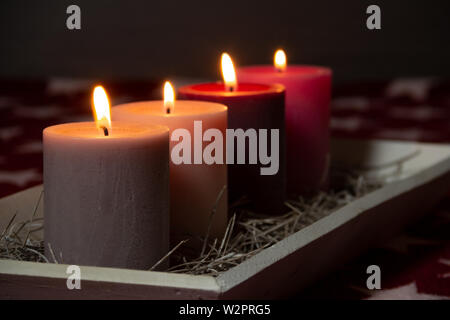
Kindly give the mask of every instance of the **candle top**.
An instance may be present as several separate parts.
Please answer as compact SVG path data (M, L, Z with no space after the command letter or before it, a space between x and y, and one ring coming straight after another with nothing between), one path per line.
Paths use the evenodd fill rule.
M285 70L281 71L277 70L274 66L268 65L255 65L253 66L242 67L238 69L238 73L249 73L261 76L267 75L283 77L287 76L304 77L312 77L316 76L329 75L332 73L331 69L325 67L310 65L288 65Z
M281 93L285 90L283 86L278 84L269 85L265 84L247 83L237 83L237 89L233 91L228 91L224 83L220 82L214 83L195 84L188 86L183 87L179 89L179 93L184 94L192 94L206 96L217 96L234 97L247 96L264 95L277 94Z
M154 101L145 101L129 103L113 107L113 113L117 113L124 112L145 115L143 114L149 115L162 116L170 118L173 117L186 117L194 115L213 114L219 113L227 111L227 107L222 104L209 102L190 100L176 100L173 105L173 110L169 113L165 113L164 101L160 100L156 100Z
M158 125L146 125L146 126L133 123L113 121L111 127L110 133L107 137L99 130L94 122L82 122L68 123L51 126L44 129L44 136L56 136L61 138L74 140L95 139L113 141L120 139L127 139L131 138L136 139L142 138L142 139L163 134L168 133L169 129L167 127Z

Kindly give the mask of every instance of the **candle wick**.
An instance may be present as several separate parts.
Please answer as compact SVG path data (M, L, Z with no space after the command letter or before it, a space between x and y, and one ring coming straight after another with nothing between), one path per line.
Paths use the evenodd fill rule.
M233 86L229 86L228 89L229 92L233 92L234 91L234 87Z
M171 113L170 107L167 107L166 109L166 113L169 114Z
M105 136L109 136L109 132L108 129L104 126L100 127L102 128Z

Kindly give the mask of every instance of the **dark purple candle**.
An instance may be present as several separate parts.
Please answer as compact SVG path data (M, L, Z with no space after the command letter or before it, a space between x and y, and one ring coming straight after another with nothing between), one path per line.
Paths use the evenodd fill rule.
M268 142L267 153L271 152L271 129L278 129L279 138L278 167L276 174L270 175L261 175L261 168L267 166L258 160L258 164L249 164L249 139L246 139L246 164L236 164L237 143L235 138L234 152L235 164L229 164L228 173L228 183L230 200L235 200L247 195L256 209L269 213L278 213L282 210L286 192L285 159L285 152L284 87L280 85L275 85L244 83L240 83L231 87L222 83L206 83L186 86L179 89L179 95L180 99L199 100L217 102L228 106L228 129L255 129L258 134L258 147L257 152L259 156L261 140ZM267 129L267 136L261 136L259 129Z

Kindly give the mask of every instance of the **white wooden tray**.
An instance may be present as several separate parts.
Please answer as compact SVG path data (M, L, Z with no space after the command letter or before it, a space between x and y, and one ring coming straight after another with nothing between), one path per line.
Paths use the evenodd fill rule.
M401 172L386 185L360 198L254 256L216 278L209 276L201 276L110 268L81 267L81 290L68 290L66 286L67 277L65 265L0 260L0 298L76 298L108 299L119 298L165 299L217 299L272 298L286 297L316 280L337 266L341 265L370 246L386 240L404 227L427 213L428 209L450 190L450 145L378 141L334 140L332 146L332 162L370 170L375 175L385 174L398 169L393 163L404 160ZM43 188L38 186L0 200L0 230L4 229L13 214L17 212L17 221L28 219ZM42 204L38 209L37 216L43 216Z

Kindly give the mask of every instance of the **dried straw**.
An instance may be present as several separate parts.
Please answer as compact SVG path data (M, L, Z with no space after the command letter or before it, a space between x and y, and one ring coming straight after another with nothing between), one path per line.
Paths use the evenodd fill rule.
M327 192L320 192L311 198L299 197L285 201L286 212L280 215L274 216L263 215L246 208L244 200L231 206L231 217L222 239L209 239L209 232L205 235L201 252L196 256L186 254L183 245L188 239L182 241L157 262L150 270L154 269L170 258L172 265L166 270L170 272L192 274L196 275L205 274L216 276L229 269L298 231L308 226L343 206L368 193L382 186L383 182L367 178L362 174L357 174L353 171L332 170L333 181L331 190ZM49 252L53 255L50 262L44 255L44 242L38 239L33 240L30 236L37 231L43 229L43 222L41 218L35 218L35 213L41 199L41 195L32 214L32 218L23 222L15 223L16 215L15 213L0 237L0 259L8 259L24 261L48 262L59 263L49 246ZM218 203L225 190L225 186L217 197ZM211 221L216 209L214 205L211 214Z
M333 170L333 188L327 192L320 192L311 198L299 197L286 201L287 212L277 216L268 216L246 209L240 205L234 206L233 213L222 239L215 239L211 243L206 236L203 243L209 250L203 250L198 257L190 257L181 250L171 258L178 262L167 270L171 272L192 274L196 275L205 274L216 276L246 260L267 248L319 220L334 211L362 196L382 186L382 181L367 178L363 175L344 170Z
M44 245L42 239L33 239L32 234L43 229L43 218L35 218L37 210L42 198L42 191L32 213L30 219L22 222L15 222L17 215L17 211L12 217L0 237L0 259L7 259L25 261L44 262L49 263L48 259L44 256Z

